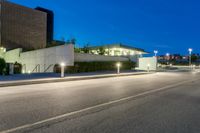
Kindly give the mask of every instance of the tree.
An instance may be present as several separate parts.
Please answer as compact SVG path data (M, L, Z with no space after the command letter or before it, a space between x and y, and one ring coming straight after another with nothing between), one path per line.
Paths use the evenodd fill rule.
M76 43L76 39L74 38L71 39L71 44L75 45Z
M77 39L73 38L68 40L67 39L66 44L71 44L75 45L76 44L76 40Z
M87 43L83 48L83 52L85 53L89 53L90 51L89 47L89 43Z
M81 51L81 49L76 47L74 47L74 52L76 53L80 53Z
M4 72L6 68L6 63L4 59L2 58L0 58L0 74L1 76Z
M191 56L191 58L192 62L196 62L198 58L198 56L194 54Z
M102 47L100 47L98 51L98 54L101 55L105 55L106 52L104 48Z

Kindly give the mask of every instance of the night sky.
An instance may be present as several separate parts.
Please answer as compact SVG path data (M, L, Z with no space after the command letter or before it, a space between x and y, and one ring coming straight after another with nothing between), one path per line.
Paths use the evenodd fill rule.
M78 46L82 46L87 43L94 45L117 43L122 43L145 49L147 51L151 52L155 49L159 51L160 54L171 53L177 53L186 54L189 47L193 48L195 53L200 52L200 0L10 0L10 1L33 8L40 6L54 11L55 15L55 31L54 38L57 39L65 38L66 40L70 38L76 38L77 40Z

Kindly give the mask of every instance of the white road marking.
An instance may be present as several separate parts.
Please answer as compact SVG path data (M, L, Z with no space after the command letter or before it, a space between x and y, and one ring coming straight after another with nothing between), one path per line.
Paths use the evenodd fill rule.
M57 116L43 120L30 124L28 124L14 128L9 129L4 131L1 131L0 133L10 133L19 131L28 130L26 129L32 130L39 127L42 127L49 124L54 121L58 121L60 119L66 119L68 117L89 111L100 108L110 105L118 103L125 101L126 101L142 96L156 92L158 92L162 90L167 90L165 89L173 88L180 85L187 83L193 82L199 80L200 80L200 79L195 79L197 80L188 80L184 81L174 84L163 87L156 89L147 91L136 95L127 97L112 101L97 105L83 109L76 111L72 112Z

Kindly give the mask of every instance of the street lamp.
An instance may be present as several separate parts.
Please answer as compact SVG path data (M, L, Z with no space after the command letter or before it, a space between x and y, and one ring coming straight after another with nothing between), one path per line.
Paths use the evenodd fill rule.
M189 53L189 65L190 67L192 63L191 56L192 58L192 53L193 49L191 48L188 49Z
M157 56L158 52L157 50L154 50L155 58Z
M168 53L166 53L167 59L167 61L168 59L167 64L169 64L169 58L170 54Z
M61 68L61 78L64 78L65 74L64 76L65 67L65 63L63 62L60 64Z
M117 68L117 74L120 74L120 70L121 64L119 63L116 64Z

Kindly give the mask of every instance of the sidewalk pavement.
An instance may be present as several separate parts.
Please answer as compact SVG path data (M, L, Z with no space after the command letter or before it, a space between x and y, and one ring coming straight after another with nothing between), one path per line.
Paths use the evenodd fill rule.
M95 72L87 73L69 74L65 74L65 77L63 78L60 77L60 74L52 73L28 74L22 74L7 76L0 76L0 87L18 86L23 85L40 84L46 83L61 82L71 81L84 80L92 79L105 78L113 77L126 76L139 75L148 74L152 74L152 72L144 72L130 71L126 71L128 72L123 72L119 74L117 74L114 72Z

